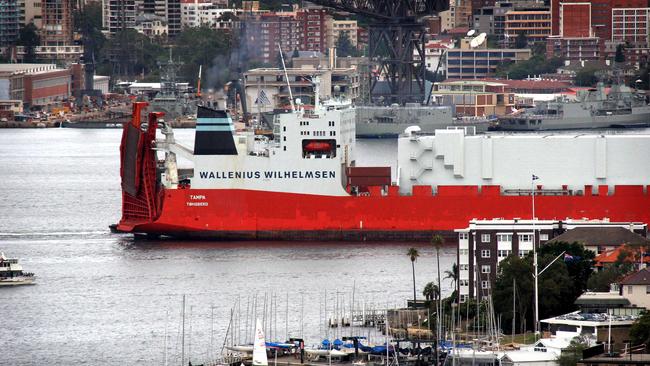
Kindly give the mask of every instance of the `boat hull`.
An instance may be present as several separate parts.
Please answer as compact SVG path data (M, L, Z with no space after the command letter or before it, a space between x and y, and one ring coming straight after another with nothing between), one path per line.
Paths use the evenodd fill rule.
M1 279L0 282L0 287L9 286L34 285L34 278L18 277L14 277L16 278L6 279Z
M434 233L452 237L454 229L465 227L470 220L499 218L510 219L531 217L531 197L504 195L493 189L480 191L477 187L460 187L455 191L448 188L435 195L395 196L327 196L233 189L180 189L164 191L160 215L150 222L131 223L124 220L117 226L120 231L145 234L187 238L230 240L288 240L401 241L428 241ZM537 196L535 201L537 218L562 220L568 218L606 219L623 222L650 222L650 196L643 186L617 186L611 194L575 196ZM204 197L198 203L194 197Z

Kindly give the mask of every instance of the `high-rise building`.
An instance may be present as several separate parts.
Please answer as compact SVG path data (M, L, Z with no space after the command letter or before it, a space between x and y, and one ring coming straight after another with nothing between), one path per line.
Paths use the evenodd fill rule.
M612 9L612 36L611 40L615 43L624 43L634 47L649 47L650 41L650 8L645 7L643 8L622 8Z
M612 31L612 10L619 8L644 8L648 6L647 0L592 0L577 2L582 4L587 3L590 5L590 21L593 32L593 36L600 38L601 42L611 39ZM563 3L570 4L576 1L551 0L551 16L552 20L551 33L553 35L560 36L561 20L560 13ZM567 16L568 22L574 20ZM584 18L581 22L584 23Z
M356 20L333 20L332 23L332 40L333 44L330 47L334 46L342 34L348 35L347 36L353 46L357 48L357 30L358 28Z
M301 22L296 19L295 13L266 13L250 16L245 19L245 42L248 56L253 59L269 64L275 64L279 54L279 45L285 54L297 49L302 49L303 41Z
M19 9L17 0L0 0L0 46L7 46L13 44L18 37L19 27Z
M518 36L524 34L529 43L540 42L545 42L547 37L551 35L551 12L544 10L529 10L525 11L511 10L506 13L505 30L506 37L509 38L510 45L514 45Z
M296 14L296 18L300 23L302 28L303 38L301 48L302 50L315 51L325 53L326 51L332 43L332 19L325 8L315 8L307 8L299 10Z
M37 30L42 28L42 0L18 0L19 10L19 20L20 24L25 25L32 23L36 26Z
M45 46L63 46L72 44L73 36L73 0L42 0L42 19L41 44Z
M102 4L103 8L103 27L105 32L110 36L114 35L123 29L131 29L135 27L136 9L136 0L103 0Z

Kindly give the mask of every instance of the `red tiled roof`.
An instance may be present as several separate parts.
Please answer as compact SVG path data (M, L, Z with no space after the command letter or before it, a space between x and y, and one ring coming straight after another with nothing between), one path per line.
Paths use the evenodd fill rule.
M633 247L626 245L622 245L617 248L613 250L606 251L600 254L594 258L595 266L598 267L602 267L608 264L612 264L616 262L619 256L624 249L629 252L628 256L625 258L626 262L637 262L639 261L638 257L644 252L638 247ZM650 257L644 255L643 262L650 265Z

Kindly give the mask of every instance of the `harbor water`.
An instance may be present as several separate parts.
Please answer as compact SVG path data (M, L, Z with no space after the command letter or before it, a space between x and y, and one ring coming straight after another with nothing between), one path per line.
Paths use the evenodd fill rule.
M169 364L180 364L181 296L186 295L186 353L195 365L210 358L221 349L234 305L239 300L242 326L253 296L257 296L258 316L262 316L264 297L275 299L273 330L276 340L284 340L285 335L307 338L307 344L314 344L326 337L324 304L326 296L328 312L332 312L337 296L348 309L353 290L357 307L376 308L403 306L413 295L411 263L406 253L411 243L218 242L136 242L130 236L111 234L107 225L117 222L120 214L119 147L121 130L59 129L35 130L11 129L0 132L0 165L2 169L0 209L0 250L10 257L19 258L25 270L37 273L37 285L0 289L0 333L1 365L69 364L116 365L144 364L162 365L166 356ZM362 140L357 143L357 165L396 166L396 140ZM419 243L420 257L415 264L417 292L420 299L425 284L436 279L435 249L425 243ZM441 272L450 269L455 259L455 246L449 245L440 252ZM176 130L177 138L188 145L192 144L193 130ZM443 296L451 293L452 283L447 278L443 283ZM245 341L246 330L241 329L232 336Z

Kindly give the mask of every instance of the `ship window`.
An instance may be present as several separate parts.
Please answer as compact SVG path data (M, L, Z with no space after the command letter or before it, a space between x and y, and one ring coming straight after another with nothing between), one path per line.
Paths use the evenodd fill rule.
M283 149L283 151L286 151L286 146L284 146Z
M286 126L283 127L283 132L286 132Z
M283 141L287 142L286 141L286 136L283 136Z

